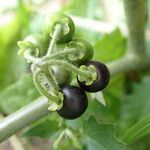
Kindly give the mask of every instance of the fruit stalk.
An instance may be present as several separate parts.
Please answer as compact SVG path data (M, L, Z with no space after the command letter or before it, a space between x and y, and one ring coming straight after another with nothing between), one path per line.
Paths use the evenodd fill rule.
M50 55L52 52L57 41L59 37L60 31L61 33L61 27L62 29L61 24L57 24L55 27L54 34L53 32L52 40L50 42L49 48L48 49L47 56L51 56Z

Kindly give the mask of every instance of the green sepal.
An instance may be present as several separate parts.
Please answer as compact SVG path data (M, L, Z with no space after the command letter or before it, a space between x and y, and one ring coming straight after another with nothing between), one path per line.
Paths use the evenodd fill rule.
M17 44L19 47L20 48L17 54L19 55L17 56L23 56L25 51L26 51L26 49L33 47L33 44L29 42L25 41L18 41Z
M78 80L82 82L85 81L86 83L84 84L89 85L90 85L97 79L97 75L96 68L92 65L88 66L88 67L84 65L83 64L80 68L80 70L90 72L91 73L91 77L90 78L86 78L82 76L79 75L78 78Z
M49 99L48 102L49 105L48 110L51 111L55 111L61 109L63 105L64 96L63 95L60 91L57 96L55 96L57 100L58 98L59 103L54 101L54 100Z
M76 61L82 59L85 53L85 51L82 45L83 44L78 43L74 41L72 41L69 43L69 47L72 48L76 49L77 51L75 53L69 54L68 55L69 60L74 61Z

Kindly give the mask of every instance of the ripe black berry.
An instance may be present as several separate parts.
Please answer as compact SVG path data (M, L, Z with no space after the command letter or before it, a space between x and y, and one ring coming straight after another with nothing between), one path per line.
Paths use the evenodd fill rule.
M88 100L86 95L84 91L78 87L76 86L65 86L62 91L64 96L63 107L59 110L57 111L60 116L67 119L75 119L79 117L84 113L87 108L88 104Z
M93 65L96 69L97 75L97 79L90 85L86 85L86 82L84 81L82 82L78 80L80 79L77 79L78 81L79 86L84 90L90 92L97 92L102 90L108 85L110 78L110 73L106 65L100 62L96 61L91 61L85 64L87 66Z

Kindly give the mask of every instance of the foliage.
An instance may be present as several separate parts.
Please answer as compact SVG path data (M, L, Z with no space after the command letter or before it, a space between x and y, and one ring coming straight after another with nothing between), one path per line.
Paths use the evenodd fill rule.
M150 77L148 76L147 76L143 78L143 80L139 83L134 83L133 88L133 92L130 94L124 94L123 98L122 96L121 113L120 120L119 124L120 124L122 129L120 130L123 132L122 134L126 132L126 128L127 129L131 127L140 120L145 118L146 120L145 122L147 122L146 125L148 125L147 119L146 119L149 114L150 114L150 109L149 111L150 104L149 100L150 96L149 92L150 84ZM143 128L145 127L144 125Z
M17 56L17 50L16 43L21 36L23 34L19 34L28 29L28 22L29 14L27 9L24 4L20 2L17 7L16 10L15 15L10 22L6 25L1 27L0 30L0 61L1 59L0 64L0 90L12 83L19 77L21 73L25 72L25 68L26 66L24 62ZM11 78L10 76L11 73ZM25 19L22 19L23 18Z
M100 145L102 149L110 149L114 150L118 149L121 150L125 149L125 148L124 144L118 141L117 140L117 139L114 134L114 129L113 125L103 124L98 124L94 118L92 117L87 120L89 121L85 121L84 125L83 126L84 131L86 135L87 135L99 145Z
M40 120L34 125L23 134L22 137L30 137L37 136L43 138L47 138L52 137L52 135L57 133L59 131L59 127L58 120L57 121L52 119L52 117L47 116L45 117L44 118Z
M126 40L122 35L119 29L116 29L116 30L109 34L106 34L101 37L97 42L96 40L95 49L94 58L98 60L100 60L104 62L109 62L119 58L123 55L125 51L126 41Z

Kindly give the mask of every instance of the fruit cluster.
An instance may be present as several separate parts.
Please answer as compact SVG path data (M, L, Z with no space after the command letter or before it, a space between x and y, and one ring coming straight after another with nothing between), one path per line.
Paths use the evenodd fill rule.
M74 39L75 26L71 18L65 14L59 13L55 13L55 14L47 18L43 24L43 29L42 27L43 34L33 34L28 36L22 41L17 42L20 48L18 55L23 55L28 62L32 63L31 68L33 75L34 84L41 94L47 97L49 105L49 110L53 111L57 111L60 116L67 119L74 119L80 116L84 113L87 108L88 104L88 100L85 91L90 92L97 92L103 90L108 84L110 78L110 74L108 69L105 64L97 61L91 61L94 52L93 48L89 42L85 40L81 39ZM71 74L72 72L76 74L77 80L79 86L70 85L71 79L72 81Z

